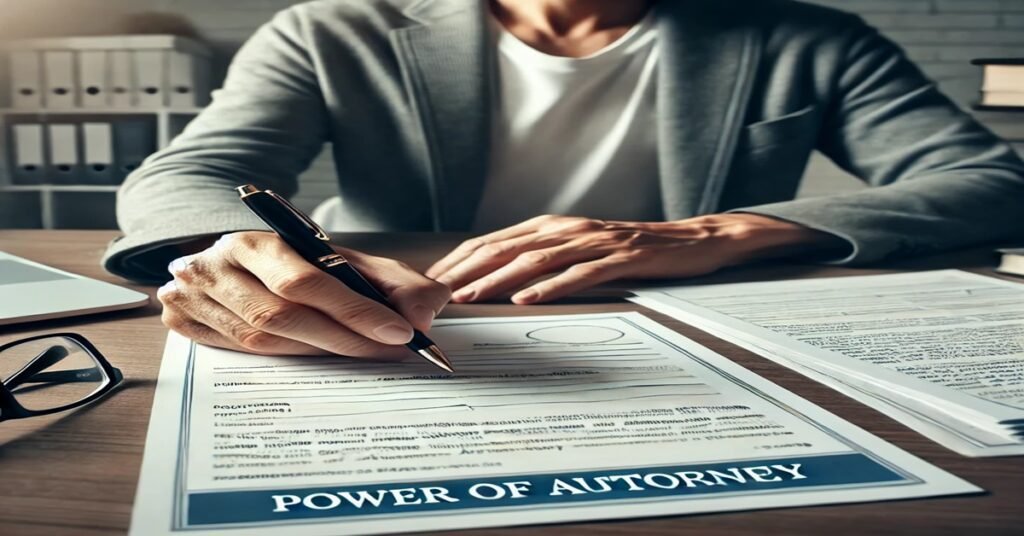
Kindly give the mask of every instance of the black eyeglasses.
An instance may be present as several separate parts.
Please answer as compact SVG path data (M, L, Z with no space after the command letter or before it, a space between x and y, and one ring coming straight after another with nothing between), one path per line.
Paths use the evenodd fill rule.
M72 333L60 333L33 337L0 346L0 378L4 378L0 391L0 421L50 414L83 406L96 400L113 390L123 379L121 372L112 366L90 342L80 335Z

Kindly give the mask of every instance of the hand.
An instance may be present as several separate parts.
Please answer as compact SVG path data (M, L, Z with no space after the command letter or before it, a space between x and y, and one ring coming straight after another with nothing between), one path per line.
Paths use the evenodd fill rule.
M311 355L336 354L357 357L400 358L410 353L403 345L411 340L414 328L426 331L450 297L449 288L428 279L399 262L338 248L398 309L398 313L356 293L334 278L305 261L275 234L266 232L242 232L226 235L204 251L175 260L168 268L174 279L158 291L158 298L164 306L162 320L171 329L204 344L259 354L288 355Z
M516 304L529 304L552 300L611 280L623 278L678 278L706 274L728 266L811 248L834 246L842 242L836 237L785 221L752 214L725 214L698 217L674 222L616 222L564 216L541 216L502 230L466 241L429 269L425 275L455 290L453 302L474 302L519 289L511 298ZM522 289L533 280L556 272L555 276Z

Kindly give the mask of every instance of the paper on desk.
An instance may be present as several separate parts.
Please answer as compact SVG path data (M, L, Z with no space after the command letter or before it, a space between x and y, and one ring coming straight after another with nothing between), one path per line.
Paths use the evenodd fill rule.
M279 534L364 534L601 519L892 499L975 492L975 487L843 421L637 313L543 317L488 318L439 321L430 335L451 354L458 372L449 376L418 362L388 364L325 358L259 357L199 346L175 335L169 337L156 396L132 526L133 534L212 533Z
M1024 285L952 270L919 273L693 287L669 287L638 290L634 301L686 321L817 379L887 414L949 448L968 456L1024 454L1014 423L1024 419Z

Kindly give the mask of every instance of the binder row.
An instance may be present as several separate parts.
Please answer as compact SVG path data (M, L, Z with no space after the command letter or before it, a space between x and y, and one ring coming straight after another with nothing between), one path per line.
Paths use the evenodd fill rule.
M57 185L117 185L157 148L155 121L131 118L110 122L53 123L44 124L24 123L11 125L9 137L13 146L11 152L14 156L10 175L16 185L52 184Z
M149 36L115 36L19 40L7 44L11 102L11 106L18 109L135 108L184 108L205 106L208 102L211 89L211 64L209 51L198 43L181 37L153 35Z

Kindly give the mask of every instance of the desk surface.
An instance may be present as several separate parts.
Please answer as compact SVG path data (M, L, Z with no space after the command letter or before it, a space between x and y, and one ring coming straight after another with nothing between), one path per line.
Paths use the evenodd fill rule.
M127 530L139 473L152 400L166 333L160 322L156 299L149 307L132 311L0 327L0 344L37 333L72 330L88 337L126 376L125 386L97 405L61 415L5 422L0 427L0 535L122 534ZM969 459L950 452L884 416L806 378L684 324L621 300L605 298L529 307L495 304L449 306L443 316L563 314L638 310L857 425L989 491L980 496L802 508L610 522L468 531L463 534L510 535L542 533L565 535L616 534L798 534L805 533L1020 534L1024 525L1024 458ZM66 231L0 231L0 250L95 278L123 284L122 280L103 272L98 262L112 232ZM396 257L422 269L458 241L459 236L414 234L392 235L358 235L339 236L341 243L370 252ZM875 273L883 271L773 265L729 271L705 279L716 282ZM890 266L885 271L958 267L992 276L993 256L986 252L969 252ZM132 286L153 296L155 288Z

